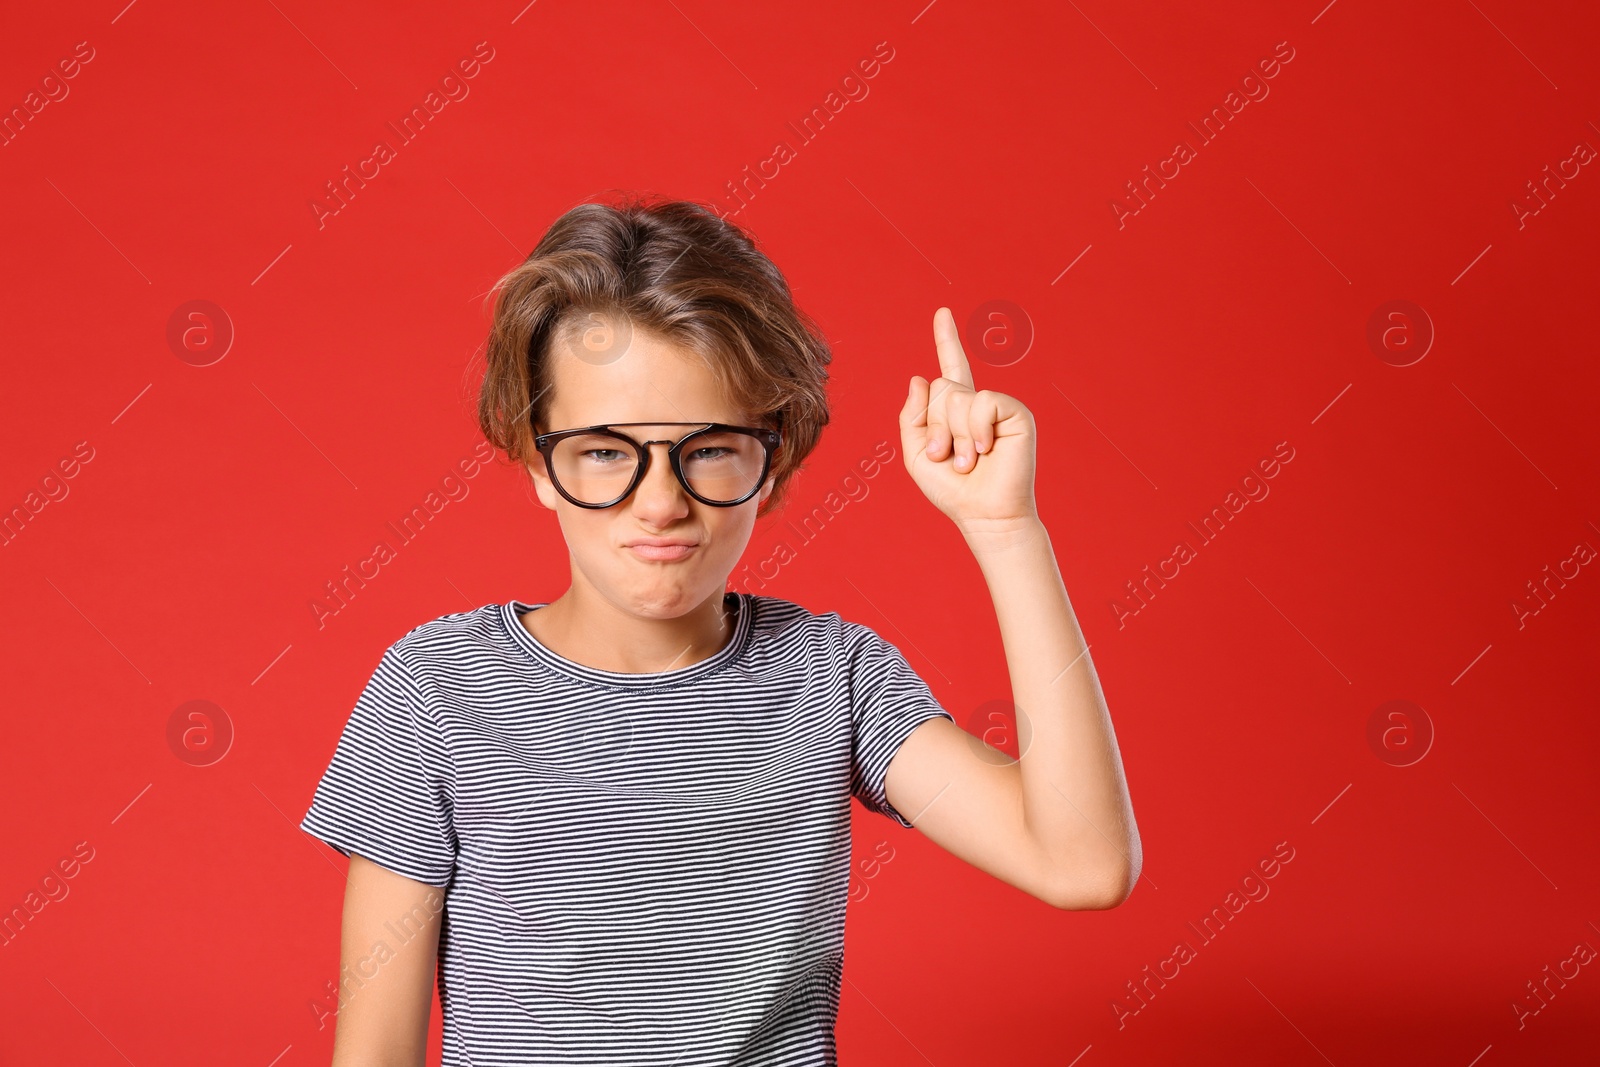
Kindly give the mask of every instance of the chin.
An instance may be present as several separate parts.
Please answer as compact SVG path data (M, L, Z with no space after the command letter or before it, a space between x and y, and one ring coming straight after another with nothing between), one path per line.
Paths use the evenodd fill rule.
M686 614L706 598L707 592L699 588L703 583L692 580L692 576L671 570L641 583L636 574L614 586L619 594L616 601L637 616L662 619L676 618Z

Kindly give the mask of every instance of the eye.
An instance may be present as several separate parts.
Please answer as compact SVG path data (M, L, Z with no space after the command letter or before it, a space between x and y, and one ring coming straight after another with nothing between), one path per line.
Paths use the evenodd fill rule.
M615 462L622 454L621 450L610 448L585 449L579 453L580 457L597 463Z

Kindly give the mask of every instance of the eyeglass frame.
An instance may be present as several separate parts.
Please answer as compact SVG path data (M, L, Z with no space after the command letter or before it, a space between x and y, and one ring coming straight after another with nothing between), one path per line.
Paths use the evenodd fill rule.
M544 459L551 482L561 496L576 506L596 510L612 507L627 499L635 490L648 472L653 453L650 446L657 443L669 444L668 455L669 465L678 482L691 497L704 504L715 507L732 507L746 502L760 490L770 473L773 454L782 442L782 431L761 427L747 427L711 422L630 422L605 424L536 434L533 439L534 446ZM736 432L755 437L763 447L763 466L759 478L747 493L733 501L713 501L702 496L691 487L682 469L681 452L686 442L702 435L719 432ZM555 445L565 438L585 434L601 435L626 442L633 448L637 461L633 476L625 490L609 502L596 504L578 500L561 485L556 475L552 453ZM639 442L624 434L614 432L616 427L645 426L700 426L674 442L668 439Z

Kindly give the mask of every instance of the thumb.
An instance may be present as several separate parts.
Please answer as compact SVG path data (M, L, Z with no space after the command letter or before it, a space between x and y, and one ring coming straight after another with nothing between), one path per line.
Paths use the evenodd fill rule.
M899 415L903 450L908 463L912 456L926 449L928 438L927 414L930 384L920 376L913 376L910 382L908 395Z

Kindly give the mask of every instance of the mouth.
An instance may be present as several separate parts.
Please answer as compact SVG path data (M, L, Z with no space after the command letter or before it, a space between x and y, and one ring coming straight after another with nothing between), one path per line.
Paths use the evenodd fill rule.
M680 560L686 557L696 549L697 545L678 544L666 545L655 545L639 543L629 546L629 550L639 558L646 560L667 562Z

